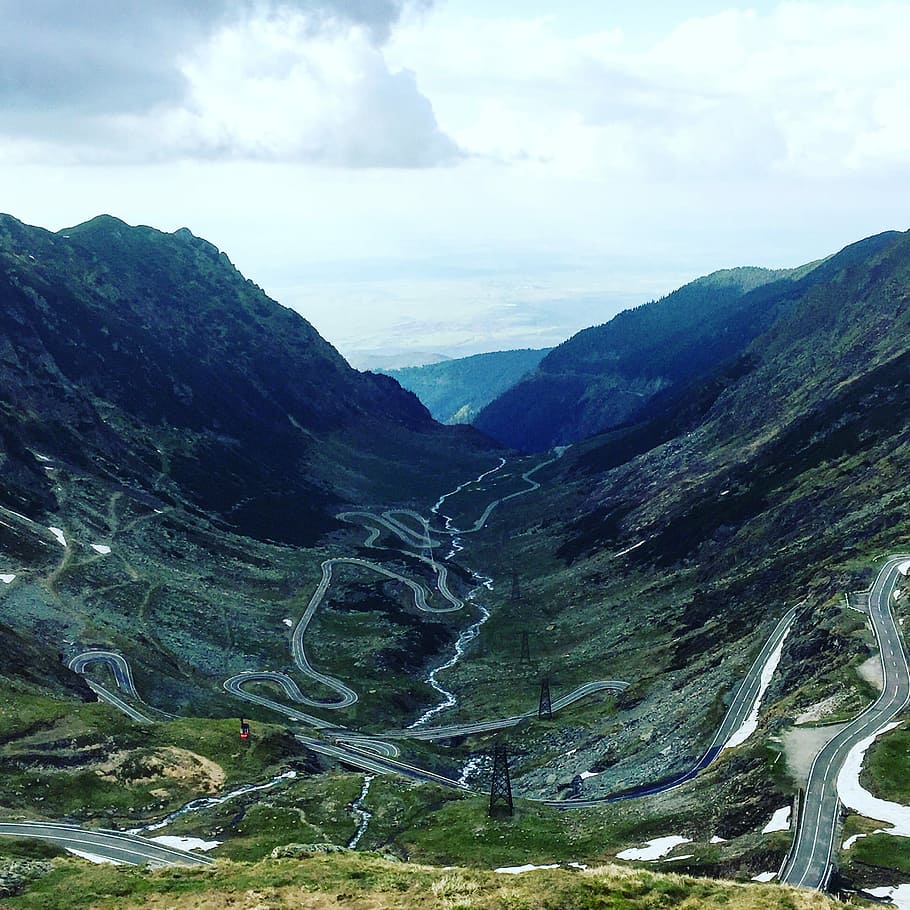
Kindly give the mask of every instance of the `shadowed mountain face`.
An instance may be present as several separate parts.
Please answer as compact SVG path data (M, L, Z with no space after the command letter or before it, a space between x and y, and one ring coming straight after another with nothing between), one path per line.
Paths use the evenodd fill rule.
M600 481L586 518L576 517L575 532L562 551L570 558L631 532L639 546L629 559L657 559L665 565L713 552L720 559L728 547L746 546L746 539L773 548L809 535L830 536L837 521L863 514L862 524L881 525L868 510L868 495L858 492L863 485L883 496L899 488L894 470L905 459L910 349L910 234L889 233L853 245L793 283L784 306L780 296L774 302L782 315L735 358L706 376L652 398L636 422L585 442L571 458L576 471ZM775 533L768 539L743 533L751 522L766 523L773 514ZM893 461L882 477L874 476L881 466Z
M783 272L749 268L718 272L689 284L662 299L622 313L605 325L584 330L552 351L535 371L482 410L473 424L499 441L522 450L541 450L557 444L567 444L647 416L650 407L741 355L755 339L776 325L789 326L788 315L799 310L798 304L814 295L834 294L831 286L846 269L864 268L867 260L893 243L898 235L888 232L855 244L822 263Z
M0 501L29 515L54 510L56 495L37 455L51 456L85 472L103 475L167 502L181 502L216 516L240 533L303 544L312 543L331 523L330 513L337 502L385 497L424 470L425 450L444 434L416 398L387 377L357 372L299 315L278 305L236 271L224 253L184 229L171 234L125 224L107 215L55 235L3 215L0 220L0 411L3 457L0 467ZM473 444L461 435L467 458ZM362 441L371 440L367 456Z

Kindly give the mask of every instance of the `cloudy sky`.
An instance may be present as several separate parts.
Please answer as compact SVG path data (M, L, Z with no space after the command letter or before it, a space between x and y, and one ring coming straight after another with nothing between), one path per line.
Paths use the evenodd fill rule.
M375 354L430 351L453 355L512 347L547 345L714 269L746 264L788 267L820 257L873 232L910 227L910 3L881 0L757 0L748 4L715 0L550 0L41 0L0 0L0 209L30 223L58 230L103 212L170 231L185 225L224 249L241 270L281 302L297 309L356 364Z

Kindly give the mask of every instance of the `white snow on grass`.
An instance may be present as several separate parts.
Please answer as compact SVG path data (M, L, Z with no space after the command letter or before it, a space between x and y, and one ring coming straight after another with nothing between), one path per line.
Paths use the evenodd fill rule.
M665 863L671 862L675 862L694 858L694 854L683 854L685 855L674 856L665 858L661 861Z
M192 837L165 835L161 835L150 838L152 840L165 846L172 847L188 851L192 850L209 851L220 845L221 841L206 841L200 838Z
M290 618L285 618L281 621L288 627L293 627L294 623L293 622Z
M860 784L859 778L865 753L877 737L899 726L899 722L892 722L881 728L873 734L858 742L849 752L837 779L837 790L839 798L844 805L866 817L884 822L893 826L880 832L910 838L910 807L875 797Z
M709 844L718 844L728 842L723 838L716 835L711 837Z
M107 545L101 544L90 544L91 548L101 555L107 555L111 553L111 547Z
M647 846L642 848L631 848L617 853L617 858L629 860L656 860L662 858L677 846L691 842L691 839L679 836L672 835L653 839L647 842Z
M55 527L49 527L48 529L54 536L62 546L67 547L67 542L63 532L61 528Z
M32 524L37 524L33 520L22 514L8 508L2 507L4 511L25 521Z
M0 582L5 584L9 584L16 578L16 574L0 574Z
M791 806L785 806L775 811L771 819L762 830L762 833L769 833L779 831L788 830L790 826Z
M876 897L890 897L893 906L899 908L899 910L910 910L910 884L903 884L892 887L886 886L864 890Z
M898 571L903 575L907 575L910 570L910 560L903 561L898 567Z
M752 877L752 881L763 882L769 882L776 877L777 873L773 872L762 872Z
M520 874L526 872L537 870L549 870L565 866L576 869L585 870L589 868L587 864L576 862L569 862L564 864L554 863L555 864L538 865L528 864L520 866L504 867L495 868L494 872L504 874Z
M757 694L750 714L738 730L734 732L722 749L733 748L742 744L757 730L759 713L762 699L771 681L780 661L784 644L789 634L789 628L775 649L769 657L763 668L761 673L759 690Z
M628 554L638 548L644 545L646 541L641 541L614 554L611 558L618 558Z
M598 772L592 772L588 770L581 772L579 776L583 780L589 779L598 776Z
M93 863L98 864L105 864L122 865L119 861L77 849L67 847L67 852Z
M846 840L842 843L842 849L846 850L850 849L857 840L869 836L864 833L860 833L851 836Z
M558 864L537 865L529 864L520 866L504 867L496 868L493 872L505 874L519 874L531 871L543 869L545 870L558 868Z

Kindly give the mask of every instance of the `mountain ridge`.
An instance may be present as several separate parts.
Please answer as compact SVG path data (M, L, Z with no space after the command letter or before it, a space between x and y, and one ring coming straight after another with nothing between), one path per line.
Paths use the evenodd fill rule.
M275 303L235 270L228 257L184 228L171 235L104 216L54 234L0 216L1 313L0 320L0 369L7 392L2 404L12 456L1 476L17 489L11 504L52 507L52 492L40 464L24 450L32 448L89 470L95 461L168 498L177 493L243 530L264 534L268 510L287 500L285 535L299 542L313 542L331 523L332 504L368 496L369 478L361 471L357 439L375 436L397 452L387 474L418 472L420 458L407 450L431 444L441 430L416 398L388 377L355 371L300 315ZM217 461L224 469L220 484L212 484L205 463ZM457 444L468 452L479 444L462 433Z
M564 445L621 424L634 417L656 394L702 374L733 358L774 319L776 301L769 288L782 288L812 272L818 262L792 269L774 270L751 267L722 270L697 279L666 296L623 312L605 324L585 329L558 346L542 360L536 372L522 380L482 410L473 423L491 437L520 450L541 450L553 445Z

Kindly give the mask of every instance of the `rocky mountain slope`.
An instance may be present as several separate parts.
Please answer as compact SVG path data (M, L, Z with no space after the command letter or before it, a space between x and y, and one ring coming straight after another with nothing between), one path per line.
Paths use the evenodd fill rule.
M132 486L167 503L186 502L242 534L308 544L330 525L334 504L392 496L390 485L418 485L427 449L452 436L436 426L423 406L388 377L355 371L302 317L274 302L236 271L225 254L185 229L170 235L103 216L55 235L3 216L0 220L0 404L4 456L0 471L0 501L29 515L54 511L54 491L37 453ZM466 438L462 447L470 461L472 445Z
M523 349L487 353L430 364L382 371L392 376L405 388L415 393L437 421L448 424L470 423L483 407L502 394L537 366L550 349Z
M270 584L283 572L282 597L292 597L298 572L318 574L318 558L307 551L340 525L334 516L345 504L386 506L434 498L441 488L481 469L493 457L486 442L468 428L446 428L435 423L416 397L388 377L355 371L302 317L274 302L236 270L223 252L184 229L170 235L105 216L55 234L0 215L0 618L7 643L0 673L91 698L83 682L60 663L61 652L85 640L134 653L139 675L145 658L154 668L146 692L157 690L172 703L211 698L205 693L236 660L255 661L263 613L276 607ZM280 637L270 644L287 661L287 645Z
M825 721L852 715L870 702L870 689L855 671L876 650L860 616L846 607L845 592L866 588L882 553L907 552L910 524L904 508L910 449L910 234L887 233L856 244L801 277L787 279L786 290L764 286L778 318L723 366L654 396L635 421L575 445L550 467L539 496L512 511L511 557L522 570L522 621L535 632L541 662L572 679L579 660L636 683L620 700L622 724L611 728L612 743L593 736L557 779L594 768L583 792L599 792L683 770L698 756L728 697L764 636L789 605L803 604L762 712L767 725L779 735L817 703ZM759 740L709 774L703 786L718 786L714 816L728 832L747 829L775 780L765 767L767 741ZM681 796L664 804L694 807ZM545 774L530 777L541 786Z
M795 270L744 268L716 272L692 282L662 299L623 312L604 325L586 329L561 344L542 360L538 369L484 408L472 423L495 439L519 450L534 451L575 441L635 419L657 395L681 387L734 357L789 308L792 297L799 292L801 280L810 281L814 263Z

